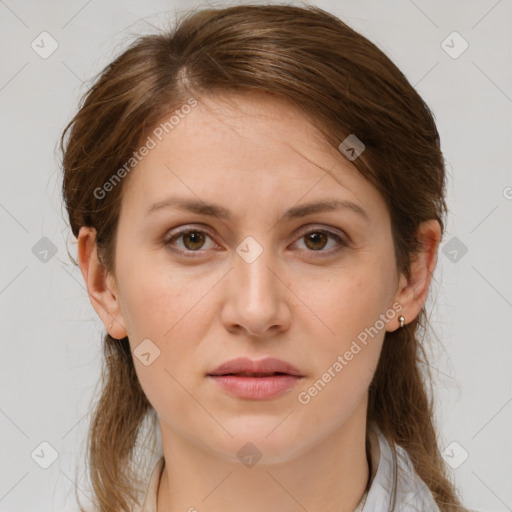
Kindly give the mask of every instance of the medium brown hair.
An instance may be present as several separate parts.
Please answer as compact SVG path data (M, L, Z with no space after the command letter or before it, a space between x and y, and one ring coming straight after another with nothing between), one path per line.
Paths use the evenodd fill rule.
M123 183L115 185L103 199L96 192L131 158L149 132L165 115L191 99L216 93L267 92L288 101L319 129L329 144L336 148L349 134L354 134L365 144L365 151L351 164L381 192L389 210L398 272L410 277L410 262L422 245L416 234L421 221L437 218L443 231L447 210L445 202L445 170L438 132L430 109L392 61L371 42L334 16L315 6L245 5L188 12L173 29L140 37L104 69L84 97L81 107L60 138L64 169L63 192L73 234L77 237L81 226L96 228L98 253L107 271L114 273L116 233ZM406 448L417 472L429 488L442 512L464 511L440 453L434 421L432 382L424 345L418 333L428 327L424 306L418 316L401 329L386 333L379 363L369 389L367 423L375 422L391 442ZM88 460L95 501L102 512L128 512L136 501L137 473L132 466L145 419L151 418L155 429L156 415L137 378L127 337L119 341L105 335L101 395L95 407L88 437Z

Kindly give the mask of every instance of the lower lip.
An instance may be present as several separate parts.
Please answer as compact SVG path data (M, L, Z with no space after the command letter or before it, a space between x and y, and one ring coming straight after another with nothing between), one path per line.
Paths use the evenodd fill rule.
M241 398L259 400L272 398L293 388L301 379L301 377L289 375L277 375L265 377L247 377L236 375L224 375L220 376L210 376L225 390Z

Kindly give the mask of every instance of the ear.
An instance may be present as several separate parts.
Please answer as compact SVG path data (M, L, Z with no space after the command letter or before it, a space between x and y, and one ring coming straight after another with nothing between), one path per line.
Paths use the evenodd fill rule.
M398 318L402 315L405 319L404 325L414 320L421 310L427 297L432 276L436 266L439 244L442 236L441 229L439 222L434 219L422 222L418 230L418 235L421 242L420 251L412 256L411 269L411 276L409 280L402 274L400 275L398 288L394 300L398 302L402 305L402 309L396 317L396 319L387 330L391 332L399 328L400 324Z
M98 259L96 240L96 229L89 227L82 227L79 232L78 241L78 257L79 265L87 287L91 303L93 307L105 326L111 337L117 339L121 339L127 336L124 320L121 312L116 285L114 277L109 274Z

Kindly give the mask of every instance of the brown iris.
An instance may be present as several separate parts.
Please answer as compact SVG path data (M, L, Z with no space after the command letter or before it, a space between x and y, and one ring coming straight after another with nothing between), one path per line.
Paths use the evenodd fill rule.
M200 248L204 244L205 238L205 233L197 231L191 231L183 234L183 242L186 248L190 250L195 250ZM187 243L187 240L190 240L190 244Z
M325 245L327 241L328 237L325 233L319 232L313 232L308 234L304 236L306 245L311 249L315 250L322 249ZM320 246L317 245L320 244Z

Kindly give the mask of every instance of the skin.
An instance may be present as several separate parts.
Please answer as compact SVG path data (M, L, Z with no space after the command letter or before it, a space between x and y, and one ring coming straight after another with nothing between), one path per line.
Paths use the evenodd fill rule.
M97 259L94 229L82 227L78 242L79 262L94 308L114 338L129 337L132 351L148 337L161 353L148 367L134 356L135 367L143 389L158 414L166 465L158 490L158 512L195 510L212 512L257 511L352 511L360 500L369 477L365 446L368 388L377 365L385 333L399 328L399 314L409 322L417 316L426 298L441 236L438 221L429 220L419 228L426 248L414 261L410 281L397 272L389 213L382 197L337 149L327 146L314 126L283 100L259 92L228 97L204 97L125 179L116 246L115 275L107 274ZM270 400L245 400L229 395L205 374L222 363L240 355L255 359L272 356L291 362L305 377L290 391ZM311 387L366 328L371 326L397 302L403 307L308 404L299 403L297 394ZM149 206L172 195L216 203L233 211L233 221L165 207L146 216ZM290 220L279 220L286 208L327 198L349 200L365 210L368 220L349 209L321 212ZM191 258L176 253L164 244L180 227L207 229L205 239L182 236L173 241L175 249L193 252ZM246 236L252 236L264 251L250 264L235 252ZM253 468L242 465L236 454L249 441L263 454ZM346 247L330 237L310 240L305 234L322 228L348 238Z

